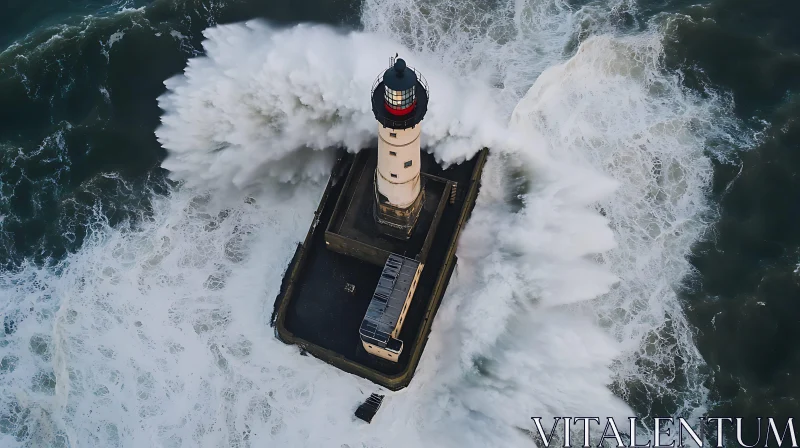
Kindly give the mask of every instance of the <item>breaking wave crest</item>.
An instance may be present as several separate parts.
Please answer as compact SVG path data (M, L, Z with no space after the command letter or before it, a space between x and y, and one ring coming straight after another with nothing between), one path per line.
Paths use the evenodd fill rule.
M692 271L687 259L692 244L699 239L714 215L706 196L713 172L707 142L735 139L725 131L731 120L726 118L727 106L720 98L701 99L682 90L678 76L664 73L660 64L663 56L660 35L647 35L625 38L597 37L586 41L568 63L545 71L515 111L514 121L520 125L536 127L565 152L561 157L579 166L590 166L618 180L620 187L613 195L598 201L596 206L610 221L618 246L603 253L599 261L621 279L612 291L580 307L620 342L622 353L615 361L615 374L622 396L652 417L652 406L664 406L654 411L693 417L704 410L706 397L701 370L704 364L692 341L692 335L677 296L681 281Z
M330 148L343 146L355 152L373 143L377 136L377 126L371 111L370 92L373 81L389 65L388 57L398 53L408 55L410 51L378 34L338 31L326 26L303 25L281 30L259 21L244 24L226 25L205 30L205 56L191 60L184 73L167 81L168 92L158 100L165 113L156 136L171 153L163 166L187 184L246 189L268 178L289 182L326 177L332 165ZM414 65L425 74L434 96L441 99L431 103L424 127L424 144L433 147L437 158L445 164L460 162L472 156L483 146L491 145L502 137L501 126L492 110L491 90L471 79L455 80L423 59L414 57Z
M678 78L662 69L659 33L618 38L598 26L567 61L561 50L585 28L586 9L574 11L559 2L505 2L484 14L514 18L502 29L442 23L448 3L366 1L362 17L368 33L347 33L309 24L282 30L260 22L220 26L206 31L206 57L192 59L184 74L167 81L168 92L158 100L166 113L156 135L170 153L163 166L186 185L154 201L153 215L139 223L111 228L101 218L82 249L54 268L29 267L2 276L5 314L13 316L14 328L0 343L4 409L0 409L0 443L118 446L262 446L266 443L294 446L518 446L530 442L531 416L598 415L623 417L649 413L651 402L668 403L660 412L701 413L706 395L697 369L702 366L674 291L690 269L684 257L711 215L705 196L711 164L705 148L709 138L727 138L724 99L699 99L682 89ZM307 229L332 161L330 148L342 145L355 152L370 145L377 127L369 109L369 86L396 51L425 74L431 86L432 106L423 124L424 144L444 164L464 161L485 145L492 146L476 207L458 246L459 261L414 380L402 393L389 394L372 425L358 425L350 411L378 387L299 353L275 339L267 323L283 271ZM495 49L487 69L474 68L475 77L457 76L487 48ZM387 6L413 19L408 27L387 24L379 16ZM531 39L538 50L517 52ZM422 4L429 20L418 20Z

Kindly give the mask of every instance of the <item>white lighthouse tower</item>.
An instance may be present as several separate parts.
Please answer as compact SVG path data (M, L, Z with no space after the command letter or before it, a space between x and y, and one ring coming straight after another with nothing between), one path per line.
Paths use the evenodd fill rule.
M379 228L385 234L401 239L407 239L411 237L424 202L424 187L420 173L420 149L421 122L427 110L428 98L428 89L423 77L413 69L408 67L403 59L393 59L391 65L376 82L372 90L372 109L379 126L378 153L374 184L375 188L374 215Z

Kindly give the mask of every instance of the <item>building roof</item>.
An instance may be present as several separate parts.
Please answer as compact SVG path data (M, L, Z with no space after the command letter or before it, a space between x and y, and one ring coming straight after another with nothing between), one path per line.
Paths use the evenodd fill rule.
M377 286L359 330L361 337L368 342L385 348L396 326L419 264L419 262L396 254L391 254L385 264Z

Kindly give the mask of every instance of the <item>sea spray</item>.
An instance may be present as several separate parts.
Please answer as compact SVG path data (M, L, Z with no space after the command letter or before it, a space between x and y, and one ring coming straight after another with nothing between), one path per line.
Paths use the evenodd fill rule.
M493 110L493 89L469 78L458 80L393 42L379 35L335 30L326 26L304 25L281 29L260 21L250 21L245 24L225 25L206 30L205 56L190 60L184 74L166 81L168 92L158 99L164 114L161 126L156 132L160 142L170 151L163 166L171 171L173 178L184 180L191 186L235 187L243 190L271 177L286 182L327 177L332 165L331 148L343 147L356 152L375 142L378 126L371 111L370 90L374 79L389 67L389 56L399 53L427 77L433 97L423 127L423 144L433 148L438 160L444 164L457 163L472 157L479 149L502 139L503 122Z
M562 148L562 158L581 166L592 166L618 180L621 187L608 199L599 201L597 206L610 220L619 246L603 254L603 262L622 279L617 288L583 308L599 317L597 321L623 344L624 350L614 371L626 397L628 386L647 391L637 399L638 405L649 406L661 400L672 403L669 408L656 411L688 415L702 410L706 392L700 368L705 365L695 348L676 293L682 279L691 272L687 257L692 243L701 236L713 214L705 197L712 177L711 154L705 152L705 142L711 138L725 138L727 104L720 98L699 98L681 88L679 76L665 73L661 67L662 49L660 35L648 34L628 38L594 37L585 42L570 61L543 73L515 112L515 119L542 130L550 141Z

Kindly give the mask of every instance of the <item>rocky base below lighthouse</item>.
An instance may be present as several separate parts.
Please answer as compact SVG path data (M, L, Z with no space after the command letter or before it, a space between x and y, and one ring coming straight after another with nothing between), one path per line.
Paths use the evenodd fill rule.
M373 217L380 232L386 235L403 240L408 240L412 235L426 201L425 186L425 178L423 177L421 181L423 183L420 193L412 204L405 208L396 207L389 202L387 198L380 193L377 189L374 190Z

